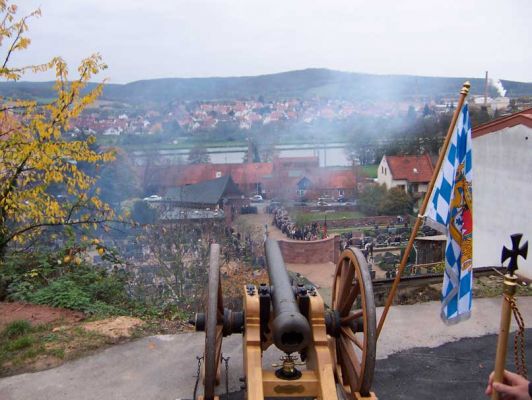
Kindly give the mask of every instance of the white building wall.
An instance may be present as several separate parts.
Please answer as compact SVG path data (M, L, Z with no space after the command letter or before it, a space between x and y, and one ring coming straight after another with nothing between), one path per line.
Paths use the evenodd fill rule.
M486 134L473 139L473 190L474 250L473 259L474 267L489 266L500 266L501 253L503 245L511 249L510 235L514 233L522 233L525 240L529 240L529 247L532 246L532 129L522 125L504 128L500 131ZM521 257L519 263L521 273L532 279L532 247L525 262Z
M418 188L418 192L422 193L426 193L428 190L428 183L419 183Z
M388 165L385 157L383 157L380 164L379 163L377 181L380 185L385 184L387 189L389 189L394 186L392 186L392 177L389 166Z
M408 193L409 188L409 184L407 180L391 180L391 183L390 188L393 188L398 186L402 186L405 192Z

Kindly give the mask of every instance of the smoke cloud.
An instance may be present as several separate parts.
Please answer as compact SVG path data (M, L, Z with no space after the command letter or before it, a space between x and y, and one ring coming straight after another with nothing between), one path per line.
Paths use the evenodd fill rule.
M505 97L506 91L503 86L501 81L498 79L490 79L490 83L498 92L501 97Z

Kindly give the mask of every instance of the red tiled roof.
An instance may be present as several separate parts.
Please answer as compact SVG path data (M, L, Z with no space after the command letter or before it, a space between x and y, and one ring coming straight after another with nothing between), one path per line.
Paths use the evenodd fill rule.
M385 156L388 165L391 173L394 180L406 180L412 183L421 183L430 181L433 173L433 166L428 153L420 156Z
M264 177L272 174L273 167L272 163L246 163L242 164L228 164L229 170L225 173L231 175L236 184L256 183L260 182Z
M356 178L354 173L351 169L337 170L330 170L322 168L317 168L312 176L307 176L312 182L313 187L321 189L353 189L356 185Z
M175 173L171 175L175 175L172 183L171 181L171 186L179 186L189 184L195 184L203 181L210 180L217 178L215 172L212 168L212 164L193 164L180 167L175 167Z
M502 117L484 124L480 125L473 129L472 134L472 138L474 138L490 133L502 130L502 129L522 124L532 129L532 108L529 108L520 112L512 114L508 116Z
M240 184L258 183L262 180L264 176L271 175L273 167L271 163L247 163L245 164L196 164L177 166L163 167L159 168L156 175L163 186L169 187L173 187L190 184L195 184L204 181L230 175L235 183Z
M207 164L201 164L165 166L155 166L148 169L144 167L138 169L139 176L153 181L163 188L168 188L197 183L230 175L235 183L239 185L246 185L260 183L269 187L273 185L294 186L304 176L310 179L314 188L325 189L340 189L353 188L356 184L356 177L351 169L332 169L319 167L317 157L299 157L295 158L285 158L275 159L276 163ZM288 173L298 167L301 173L293 176Z

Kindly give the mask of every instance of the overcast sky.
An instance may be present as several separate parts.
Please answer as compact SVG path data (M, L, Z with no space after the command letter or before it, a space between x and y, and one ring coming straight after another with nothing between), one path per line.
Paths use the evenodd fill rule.
M68 61L72 69L84 57L94 52L100 52L109 66L102 76L109 78L111 83L122 83L151 78L257 75L313 67L320 67L355 72L436 76L461 76L482 77L487 69L494 78L532 82L532 0L470 0L458 1L402 0L377 1L373 0L332 0L324 1L302 0L187 0L20 0L20 15L41 6L42 17L30 22L31 48L13 59L15 64L38 63L59 54ZM28 76L27 80L46 80L51 76Z

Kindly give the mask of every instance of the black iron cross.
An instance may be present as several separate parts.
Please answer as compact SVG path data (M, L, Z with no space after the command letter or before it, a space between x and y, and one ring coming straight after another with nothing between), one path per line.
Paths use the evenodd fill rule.
M507 272L512 276L518 268L518 257L520 256L526 259L528 250L528 241L524 243L520 248L519 244L522 238L522 234L511 234L512 250L510 250L503 246L501 257L501 263L504 263L510 257L510 262L507 268Z

